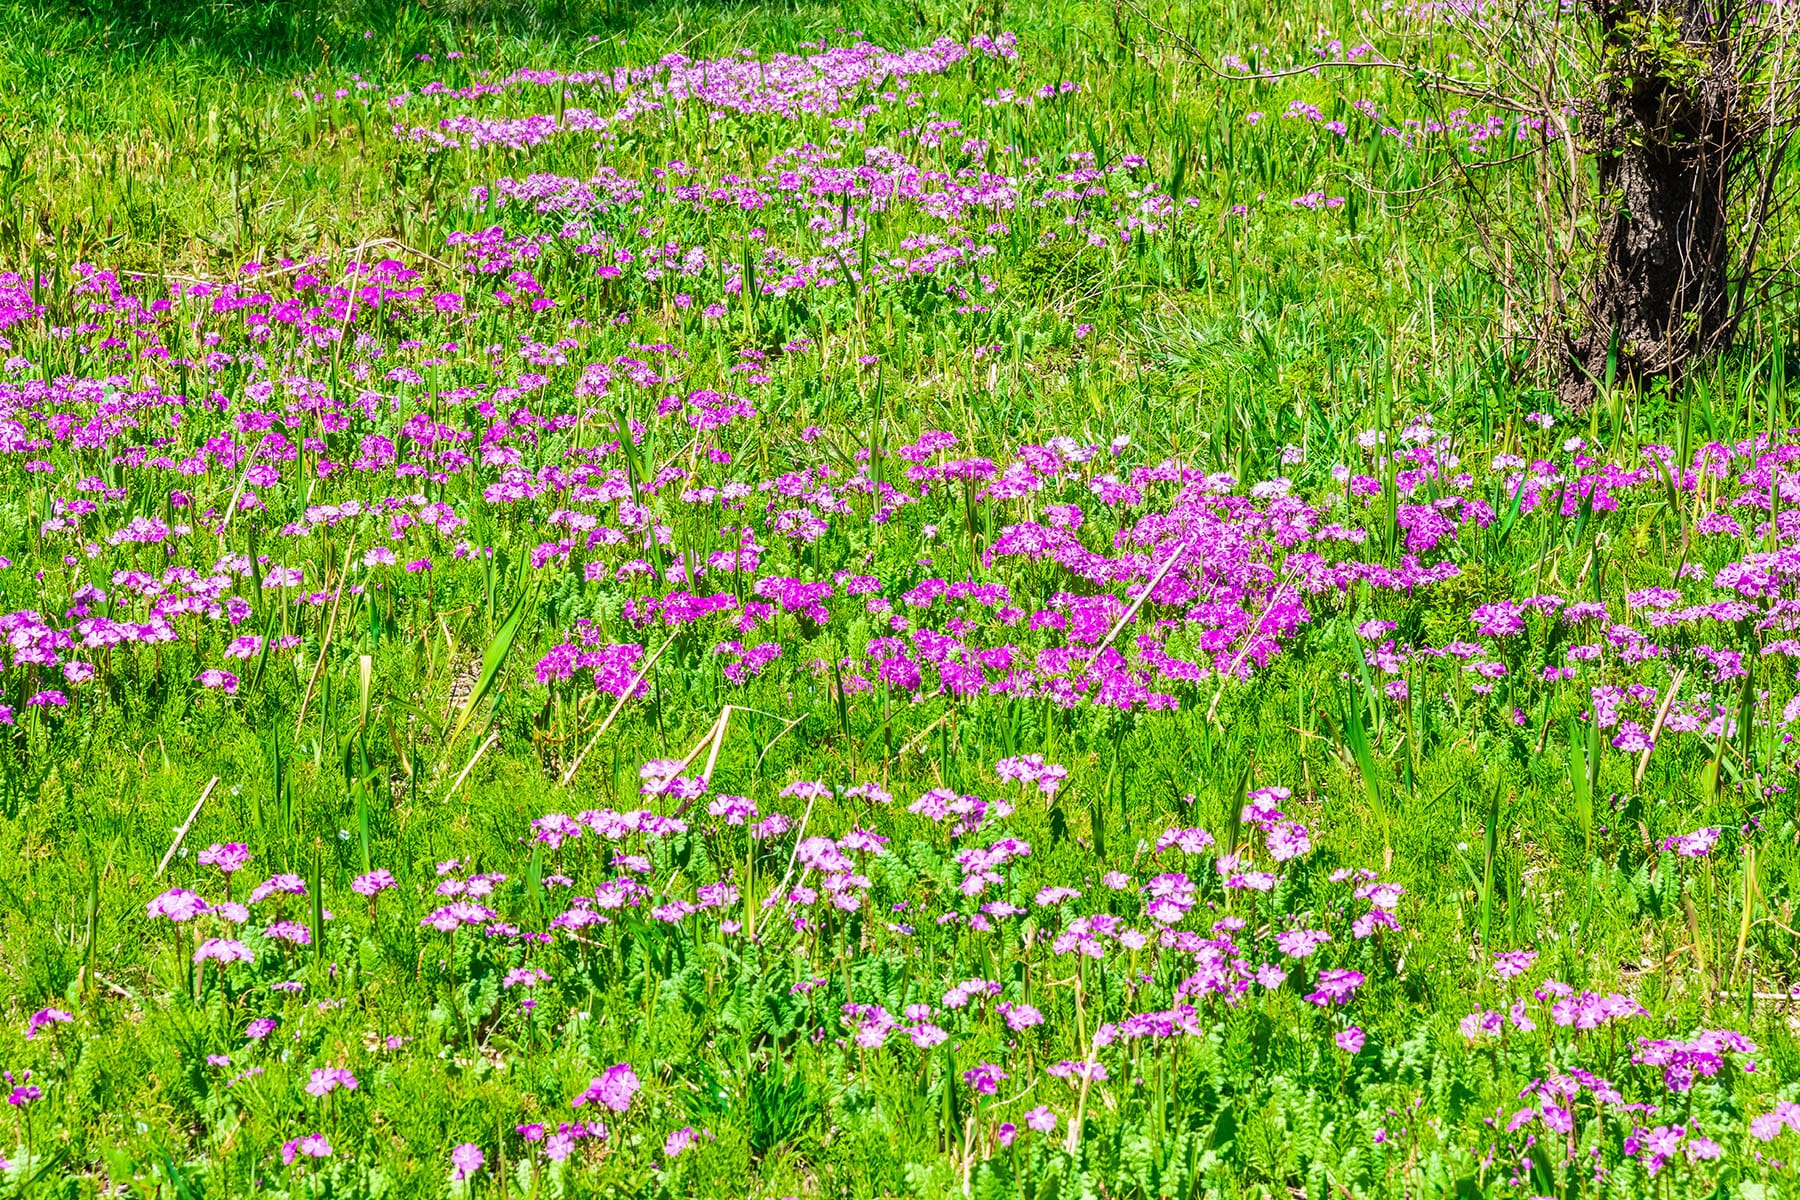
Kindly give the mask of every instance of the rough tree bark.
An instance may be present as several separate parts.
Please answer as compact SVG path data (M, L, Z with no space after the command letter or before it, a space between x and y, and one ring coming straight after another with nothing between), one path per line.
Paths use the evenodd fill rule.
M1616 350L1617 377L1678 376L1687 360L1716 346L1728 333L1732 315L1732 248L1729 233L1729 204L1747 138L1735 44L1734 0L1588 0L1599 22L1605 71L1594 94L1577 108L1580 139L1595 156L1600 216L1596 262L1578 331L1571 340L1561 390L1564 401L1580 406L1591 400Z

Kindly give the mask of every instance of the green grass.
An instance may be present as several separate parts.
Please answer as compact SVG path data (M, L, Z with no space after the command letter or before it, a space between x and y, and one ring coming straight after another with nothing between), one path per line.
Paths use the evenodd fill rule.
M1748 1122L1800 1094L1794 968L1800 848L1786 708L1796 692L1775 589L1748 614L1649 627L1638 589L1681 586L1686 606L1737 598L1714 573L1793 539L1759 534L1754 454L1700 486L1656 474L1613 486L1617 507L1570 502L1557 483L1517 511L1506 453L1579 475L1567 437L1632 471L1660 444L1686 465L1708 442L1793 441L1792 310L1762 312L1733 351L1677 385L1617 390L1585 414L1556 411L1457 204L1398 197L1437 176L1452 152L1282 117L1291 100L1354 123L1357 99L1415 116L1405 80L1377 73L1267 83L1222 80L1107 5L940 6L902 5L5 7L0 60L0 257L43 310L6 328L6 417L43 442L0 459L0 606L72 631L84 617L145 618L119 573L248 559L225 583L249 615L176 613L177 641L89 652L97 678L78 686L9 649L0 694L16 720L0 740L0 1063L44 1090L8 1112L0 1195L753 1195L757 1196L1786 1195L1799 1131L1754 1141ZM1089 225L1127 218L1151 180L1178 201L1163 229L1098 247L1068 233L1061 200L948 223L910 204L873 214L838 251L842 273L966 234L993 255L904 281L745 299L725 284L769 244L820 251L798 208L699 211L661 196L589 218L638 260L615 280L556 234L564 219L471 197L503 177L648 173L674 159L747 177L796 144L897 145L930 110L1062 171L1144 155L1087 202ZM578 107L540 84L469 102L419 92L478 70L584 69L791 52L851 28L891 50L1014 31L1018 58L971 57L846 132L825 121L651 112L606 138L432 153L390 131L465 112L517 116ZM1079 504L1091 555L1139 554L1138 587L1194 536L1215 559L1173 573L1205 585L1178 602L1155 597L1109 647L1153 676L1143 634L1207 674L1150 680L1177 708L957 692L934 667L916 688L876 676L891 614L1028 657L1069 643L971 599L906 600L928 578L1004 584L1023 615L1106 598L1092 652L1136 594L1053 561L982 553L1051 504ZM534 818L676 804L640 795L641 765L661 758L829 838L863 827L890 839L856 907L760 908L782 888L817 887L787 835L757 842L695 801L679 834L533 843ZM153 336L171 358L109 358L139 344L126 306L94 312L75 265L93 262L146 302L209 280L278 290L312 258L328 283L349 263L403 259L426 291L314 338L179 295ZM418 414L481 438L491 419L464 390L507 383L547 425L503 439L533 471L645 431L599 457L626 497L487 499L500 465L405 478L347 466ZM1195 877L1194 934L1237 915L1248 966L1281 961L1292 978L1233 1002L1179 993L1195 952L1112 942L1101 961L1051 947L1078 912L1156 931L1136 888L1175 870ZM952 479L880 521L852 472L915 491L896 452L932 429L1001 464L1057 436L1121 447L1021 498L989 501ZM544 943L425 927L446 860L508 877L483 903L534 932L613 876L613 850L646 856L657 897ZM232 890L291 871L308 894L268 899L242 933L255 963L193 963L199 937L236 937L222 919L151 920L144 906L171 886L224 898L199 850L238 841L255 856ZM1208 51L1308 61L1317 25L1353 40L1351 10L1239 4L1169 17ZM1593 687L1640 685L1719 705L1738 733L1665 732L1645 767L1593 721ZM300 456L265 484L217 453L193 472L130 460L131 445L180 461L295 398L283 376L313 379L339 406L280 425ZM1648 1015L1580 1035L1530 1004L1538 1029L1472 1042L1457 1027L1469 1010L1504 1010L1546 978L1635 999ZM1544 594L1601 602L1668 652L1569 658L1598 628L1532 614L1516 637L1477 636L1472 610ZM1599 1074L1655 1116L1580 1100L1569 1136L1508 1134L1524 1086L1574 1068ZM1629 1060L1636 1037L1687 1039L1700 1029L1738 1029L1760 1047L1685 1091ZM1439 583L1308 591L1304 621L1264 630L1302 581L1307 547L1326 562L1451 564ZM361 565L388 520L306 518L308 508L417 492L470 523L397 532L394 565ZM613 1063L631 1063L643 1090L562 1162L518 1130L592 1118L570 1101ZM494 225L548 236L529 269L554 308L534 312L451 238ZM1089 479L1166 462L1234 479L1163 526L1178 488L1151 481L1142 506L1098 500ZM955 855L1005 835L1030 843L983 895L1027 910L979 934ZM931 1005L948 1041L858 1047L844 1004ZM757 628L633 619L646 600L680 590L776 605ZM532 666L582 633L643 649L607 691L583 673L546 685ZM1155 849L1165 829L1198 827L1284 878L1270 893L1224 888L1213 855ZM1285 544L1271 525L1238 535L1282 504L1251 489L1282 477L1317 519L1364 529L1366 540ZM753 483L826 465L837 503L757 491L741 511L679 498L690 484ZM1442 472L1413 496L1358 436L1396 445L1427 414ZM1652 1175L1626 1142L1634 1128L1681 1124L1723 1151ZM974 836L905 811L933 787L1017 806ZM745 392L758 412L711 433L656 411L667 393ZM1488 504L1433 548L1408 547L1401 506L1459 495ZM1283 866L1242 805L1273 785L1315 849ZM1395 930L1356 938L1350 867L1403 886ZM1096 1028L1187 1000L1200 1032L1092 1047ZM761 564L684 580L615 570L633 556L664 572L738 547L736 524L756 520ZM53 420L147 393L146 372L188 406L120 405L129 425L86 443ZM534 564L566 506L637 538ZM950 1009L943 993L976 978L1044 1011L1044 1025L1012 1031L989 1001ZM1068 769L1054 803L995 776L996 761L1031 753ZM824 622L753 590L759 575L835 584ZM1472 675L1454 653L1369 662L1387 638L1423 648L1477 640L1504 676ZM704 272L643 279L643 250L668 239L709 248ZM726 880L742 897L671 922L646 910ZM1368 976L1341 1010L1306 1001L1324 966ZM1273 938L1289 925L1333 933L1317 957L1284 959ZM773 520L790 503L830 517L816 540L787 539ZM1008 110L982 98L1067 79L1079 93ZM947 140L918 156L947 170L1007 170ZM134 518L193 526L162 544L107 540ZM1093 1053L1111 1073L1084 1090L1044 1068ZM739 680L726 642L778 644L781 655ZM1724 831L1711 855L1687 859L1658 846L1703 826ZM303 1089L320 1068L348 1068L360 1086L315 1098ZM1496 979L1492 953L1537 950L1526 981ZM284 1165L282 1144L317 1132L334 1153ZM450 1183L453 1145L485 1153L472 1183ZM848 593L843 574L876 576L887 613ZM1182 620L1205 599L1231 604L1239 625ZM1507 206L1531 201L1525 165L1494 185ZM585 363L615 370L604 401L579 391ZM992 1098L962 1079L982 1062L1009 1072ZM349 885L375 868L399 882L372 902ZM1749 675L1721 670L1699 647L1743 650ZM106 378L115 394L56 391L58 377ZM211 779L218 780L160 876L157 867ZM1066 910L1033 903L1048 885L1082 890ZM508 970L544 969L528 1009ZM306 946L258 932L275 920L306 927ZM72 1015L26 1040L29 1016L49 1007ZM205 669L232 670L235 693L195 685ZM274 566L304 567L302 586L263 585ZM674 1159L663 1139L684 1126L703 1133ZM844 792L852 782L886 788L889 808ZM809 779L836 789L814 801L781 792ZM668 529L646 543L625 501ZM1246 643L1267 631L1281 643L1264 665ZM1369 1042L1348 1054L1332 1038L1354 1024ZM732 369L763 351L766 383ZM623 356L660 375L633 386ZM25 702L58 686L66 709Z

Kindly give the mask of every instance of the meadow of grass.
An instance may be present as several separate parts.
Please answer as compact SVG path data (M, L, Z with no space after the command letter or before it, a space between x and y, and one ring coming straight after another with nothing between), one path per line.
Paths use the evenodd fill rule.
M1395 72L1250 73L1423 45L1449 62L1466 9L1236 3L1158 10L1209 62L1112 4L542 6L535 9L10 3L0 22L0 1060L8 1092L0 1194L30 1196L1735 1196L1793 1195L1800 1144L1800 850L1792 728L1800 715L1800 442L1787 363L1794 312L1759 312L1735 350L1673 387L1608 385L1588 411L1562 411L1529 369L1528 321L1485 268L1467 198L1431 184L1538 134L1502 114L1435 111ZM1532 204L1530 160L1483 171L1488 204Z

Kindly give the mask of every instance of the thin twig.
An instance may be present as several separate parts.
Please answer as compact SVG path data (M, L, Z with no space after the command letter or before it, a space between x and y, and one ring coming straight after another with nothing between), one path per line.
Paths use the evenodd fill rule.
M214 775L203 789L183 824L177 828L174 839L158 866L155 877L160 878L178 849L205 802L219 782L219 777Z
M296 722L295 736L298 736L304 724L304 720L310 700L324 666L340 609L344 586L347 580L351 558L354 553L354 542L346 552L345 560L325 633L320 646L318 659L305 691Z
M912 750L934 729L950 716L950 710L947 710L923 729L912 739L903 746L896 757L903 758L908 752Z
M1238 654L1221 677L1221 681L1209 706L1206 718L1208 724L1212 722L1222 695L1226 679L1232 677L1248 652L1256 637L1260 634L1262 625L1275 603L1280 599L1292 577L1292 573L1284 580L1263 610L1250 634L1245 640Z
M801 715L786 722L783 729L765 745L759 754L756 763L756 767L759 771L763 761L770 749L783 737L811 714L803 713Z
M804 838L818 793L814 790L810 795L796 834L794 845L790 848L790 859L780 884L772 895L779 896L786 891L797 856L798 846ZM788 902L784 902L784 908L788 906Z
M1131 0L1120 0L1126 7L1153 29L1181 47L1189 57L1215 78L1235 82L1268 82L1303 75L1314 75L1326 69L1377 69L1402 71L1426 81L1435 89L1483 101L1518 112L1531 111L1487 90L1471 88L1440 72L1416 66L1379 59L1363 60L1332 60L1286 70L1235 74L1220 71L1213 66L1208 55L1187 38L1152 19Z
M1649 735L1649 743L1642 752L1634 776L1634 789L1640 787L1655 743L1677 693L1683 682L1688 669L1684 667L1677 671L1660 706Z
M562 777L561 784L566 788L575 776L587 754L610 727L627 701L641 684L655 663L674 641L673 633L650 657L631 682L620 694L614 706L588 743L578 754Z
M1110 645L1120 632L1134 617L1151 594L1185 553L1193 540L1194 534L1190 533L1157 572L1148 585L1115 624L1104 640L1088 659L1090 667Z
M500 735L500 731L493 731L477 750L453 782L451 786L445 793L445 800L448 801L465 779L487 749L491 747Z

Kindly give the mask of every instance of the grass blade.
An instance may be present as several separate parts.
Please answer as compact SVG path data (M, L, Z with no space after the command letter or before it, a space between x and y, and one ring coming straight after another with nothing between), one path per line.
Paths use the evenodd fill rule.
M492 688L511 650L530 604L535 589L527 588L515 601L496 634L484 653L481 671L446 742L446 746L454 745L468 724L476 708Z

